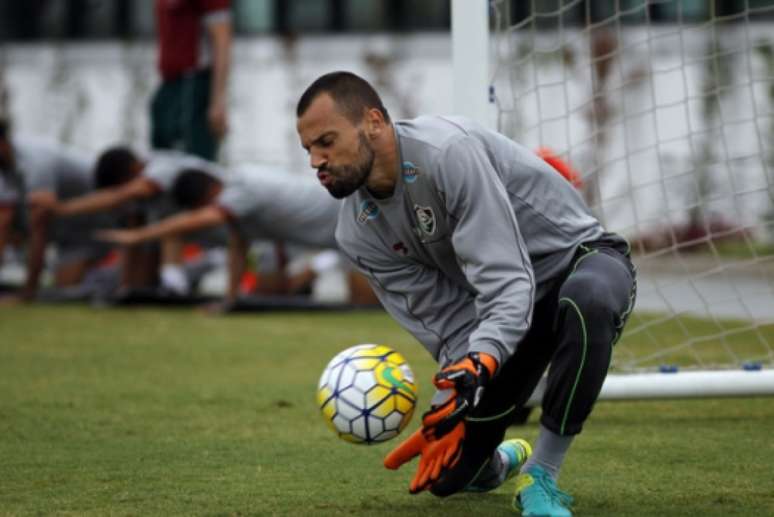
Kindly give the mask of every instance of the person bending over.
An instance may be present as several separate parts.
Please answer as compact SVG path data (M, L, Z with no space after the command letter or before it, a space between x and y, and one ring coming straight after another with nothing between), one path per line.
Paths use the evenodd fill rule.
M608 370L613 349L634 303L635 277L626 240L604 230L572 185L530 150L461 116L428 116L393 122L376 91L367 81L349 72L334 72L319 77L304 92L297 105L297 131L319 180L335 199L344 199L335 236L342 251L370 281L373 289L390 314L420 342L440 365L433 381L438 390L422 420L422 427L387 456L384 465L392 470L419 456L418 468L409 488L413 494L427 489L441 497L464 490L481 491L492 489L518 470L514 502L524 515L569 516L571 500L556 484L567 451L592 410ZM523 406L546 369L548 373L537 442L527 462L508 441L500 445L513 410Z

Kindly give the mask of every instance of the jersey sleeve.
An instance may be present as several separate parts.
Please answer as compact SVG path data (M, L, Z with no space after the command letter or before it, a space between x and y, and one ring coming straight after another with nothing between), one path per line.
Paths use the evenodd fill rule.
M380 248L380 243L374 241L373 237L343 229L340 222L336 235L339 248L357 270L365 276L383 307L400 325L414 336L433 356L443 366L465 354L468 346L465 338L476 323L476 317L472 296L437 269L428 267L418 262L392 257Z
M241 182L228 183L218 197L216 203L227 215L230 219L239 220L245 218L256 208L257 204L255 199L250 190L244 187Z
M475 306L479 323L469 336L469 351L484 352L494 355L500 363L511 356L531 325L533 307L535 300L535 280L530 258L505 187L491 163L482 144L471 135L456 139L442 150L435 177L439 189L442 193L453 229L451 239L458 261L466 278L475 291Z

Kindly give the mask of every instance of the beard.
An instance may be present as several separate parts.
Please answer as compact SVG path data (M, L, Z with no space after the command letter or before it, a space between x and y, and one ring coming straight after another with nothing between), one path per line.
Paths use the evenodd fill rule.
M332 180L326 187L330 194L337 199L341 199L350 195L364 185L372 169L374 160L374 152L364 133L359 131L358 156L356 162L350 165L336 166L328 166L320 170L327 173L331 176Z

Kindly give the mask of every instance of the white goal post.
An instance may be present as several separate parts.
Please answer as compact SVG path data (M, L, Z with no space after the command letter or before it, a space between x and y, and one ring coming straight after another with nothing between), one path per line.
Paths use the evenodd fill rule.
M583 196L606 227L623 235L631 242L638 273L638 302L623 338L616 347L610 373L599 398L606 400L774 395L774 83L774 7L749 1L684 3L671 0L612 0L604 3L585 0L452 0L452 44L455 110L536 149L546 146L580 173ZM532 403L543 394L539 386Z
M455 112L473 119L487 127L494 128L496 112L489 96L491 81L489 55L490 36L489 29L489 0L452 0L451 20L452 30L453 98Z

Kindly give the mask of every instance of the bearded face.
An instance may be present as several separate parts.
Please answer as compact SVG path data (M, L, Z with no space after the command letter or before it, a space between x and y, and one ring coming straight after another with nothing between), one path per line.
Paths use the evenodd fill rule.
M374 161L374 152L362 129L358 134L358 148L355 160L348 164L336 165L324 164L318 170L318 177L324 178L323 185L335 199L341 199L350 195L364 185L371 171Z
M375 122L368 119L368 112L364 108L362 117L358 119L341 108L328 93L322 93L315 98L297 120L297 130L303 147L308 152L311 167L316 169L319 182L334 198L341 199L352 194L371 180L370 176L376 159L376 151L373 146L374 135L367 132L367 128L374 129Z

